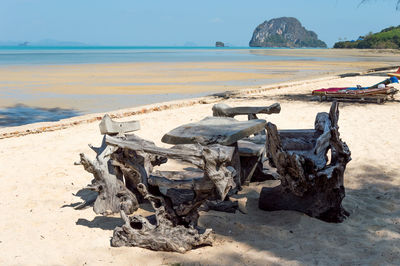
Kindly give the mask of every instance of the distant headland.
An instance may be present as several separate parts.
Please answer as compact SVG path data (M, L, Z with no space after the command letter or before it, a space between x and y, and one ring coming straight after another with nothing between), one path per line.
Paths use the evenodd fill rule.
M275 18L268 21L268 20L257 26L249 43L249 47L282 47L295 48L306 47L319 48L317 47L325 48L327 47L326 43L318 39L317 33L308 30L303 27L299 20L295 18L291 17L282 17L280 18Z
M400 49L400 24L399 26L386 28L381 31L377 33L370 33L364 36L360 36L357 40L345 41L341 41L334 44L334 48L346 48L369 49Z

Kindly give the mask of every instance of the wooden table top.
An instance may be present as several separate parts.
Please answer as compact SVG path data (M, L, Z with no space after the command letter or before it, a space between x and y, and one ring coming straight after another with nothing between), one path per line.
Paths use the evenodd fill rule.
M245 121L239 121L235 119L226 117L207 117L198 122L186 124L178 127L165 134L162 139L162 142L170 144L191 144L198 143L202 145L216 144L227 145L231 145L235 143L239 140L261 131L265 128L266 121L262 119L257 119Z

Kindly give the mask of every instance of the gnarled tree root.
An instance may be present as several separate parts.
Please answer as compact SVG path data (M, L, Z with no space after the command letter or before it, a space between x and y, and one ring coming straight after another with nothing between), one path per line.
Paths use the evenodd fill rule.
M152 223L149 218L138 215L128 217L125 212L121 209L121 216L125 223L122 227L117 227L114 231L113 236L111 241L111 245L116 247L123 246L136 246L158 251L171 251L183 253L196 247L207 245L212 245L213 239L212 229L207 229L201 232L192 225L186 226L177 224L171 212L166 209L166 204L163 198L151 195L147 191L146 187L142 184L138 184L138 189L143 195L145 199L149 200L155 210L155 222Z
M307 193L301 197L296 195L285 189L281 185L279 186L270 188L265 186L260 193L259 204L259 208L266 211L289 210L298 211L327 222L339 223L344 221L350 214L342 207L341 202L345 195L344 188L327 192L326 193L318 192Z
M349 214L343 207L341 203L345 196L344 175L347 163L351 160L351 153L347 145L340 138L338 123L339 113L337 102L333 102L329 113L319 113L315 119L315 130L295 130L291 132L285 131L278 132L277 127L271 123L267 123L268 140L266 149L271 163L277 168L281 185L273 188L264 188L260 194L259 205L261 209L269 211L282 210L293 210L305 213L313 217L329 222L342 222ZM331 158L330 163L327 154L330 150Z

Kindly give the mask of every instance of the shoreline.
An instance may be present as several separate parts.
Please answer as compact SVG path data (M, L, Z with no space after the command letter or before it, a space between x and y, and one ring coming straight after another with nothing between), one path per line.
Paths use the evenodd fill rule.
M344 73L320 78L310 77L300 80L289 82L283 82L270 84L252 88L230 90L201 97L178 100L167 101L158 103L141 105L133 107L114 110L107 112L92 113L59 120L52 122L42 122L27 124L19 126L7 127L0 128L0 140L8 138L19 137L32 134L37 134L65 129L83 124L87 124L102 120L103 115L107 113L114 119L123 118L135 115L174 109L201 104L217 103L233 96L244 95L248 96L252 94L261 93L270 90L288 88L324 81L330 81L348 77L360 76L372 73L377 73L383 71L395 71L399 66L391 66L387 67L381 67L369 69L365 71Z
M212 50L201 52L193 48L193 52L177 51L156 51L146 50L129 54L106 51L98 53L84 52L73 55L56 50L43 57L40 51L33 54L7 57L0 57L0 62L6 63L13 58L19 62L37 62L37 65L19 65L0 67L0 127L16 126L34 122L49 121L80 115L108 112L156 103L191 99L229 90L256 88L284 83L293 83L310 79L333 76L351 72L363 72L372 68L398 65L400 56L386 51L355 50L315 49L250 49L223 51ZM77 64L63 65L62 62L73 62L77 58L89 64ZM90 63L102 58L111 63ZM45 65L45 61L56 63L53 65ZM128 62L117 63L120 58ZM141 57L149 61L140 63Z

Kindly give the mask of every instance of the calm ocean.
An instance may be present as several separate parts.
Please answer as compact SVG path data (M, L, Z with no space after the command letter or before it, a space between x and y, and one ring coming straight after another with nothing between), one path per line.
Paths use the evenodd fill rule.
M216 48L212 47L65 47L41 47L19 46L17 47L0 47L0 95L0 127L14 126L43 121L53 121L83 114L107 111L164 101L196 97L209 94L225 86L238 88L260 86L258 85L291 80L286 77L271 78L271 74L275 75L286 74L298 77L298 73L305 75L326 74L327 70L319 67L283 69L275 67L276 62L291 62L298 61L323 64L327 61L350 62L375 62L382 60L382 56L362 56L336 52L332 53L330 49L315 50L311 49L286 49L235 47ZM97 73L91 73L91 67L85 68L83 79L76 81L62 80L64 72L47 72L59 66L94 64L129 63L191 63L192 69L195 63L214 62L225 62L225 69L215 69L209 68L192 70L199 71L196 75L201 76L201 71L220 73L224 72L239 73L254 73L259 78L225 79L208 81L198 80L194 82L185 82L178 78L178 83L167 82L160 84L147 77L159 73L150 68L144 74L129 74L130 81L124 83L114 76L108 80L98 83L92 78ZM56 90L59 87L75 88L79 86L86 86L90 89L99 88L106 86L110 89L123 86L141 86L141 84L151 86L203 86L202 92L196 92L189 90L184 93L153 93L149 96L144 93L138 94L109 94L99 94L93 89L91 94L75 93L68 91L61 92ZM257 67L249 68L245 66L232 68L226 62L271 62L270 66L263 69ZM398 62L398 58L386 57L385 62ZM27 68L32 69L23 76L16 75ZM58 77L61 81L55 85L51 83ZM177 69L167 69L173 75Z
M108 47L104 46L98 47L31 47L27 46L13 47L0 47L0 65L28 65L69 64L98 63L114 63L137 62L215 62L238 61L258 61L303 60L327 60L323 57L276 56L253 52L263 50L277 50L279 49L267 48L231 47L218 48L212 47ZM352 60L352 58L341 58L347 60Z

